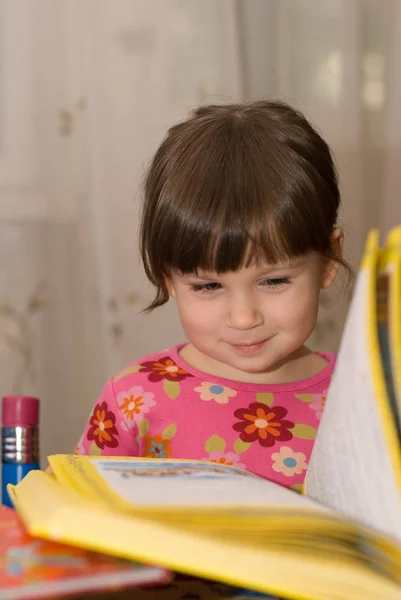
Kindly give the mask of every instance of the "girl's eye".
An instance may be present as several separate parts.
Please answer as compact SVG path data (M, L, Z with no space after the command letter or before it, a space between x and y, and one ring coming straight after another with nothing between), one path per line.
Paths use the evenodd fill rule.
M219 283L215 282L209 282L211 283L197 284L193 284L191 287L193 291L198 292L213 292L219 290L223 286Z
M276 289L290 283L289 279L285 277L281 277L283 278L273 278L265 279L261 284L272 289Z

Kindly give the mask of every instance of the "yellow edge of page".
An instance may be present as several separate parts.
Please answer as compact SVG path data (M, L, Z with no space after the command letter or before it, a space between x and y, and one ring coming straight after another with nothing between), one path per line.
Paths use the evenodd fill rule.
M367 240L365 245L364 254L361 264L361 268L369 267L371 255L374 254L374 260L376 261L378 256L379 250L379 232L377 229L373 229L368 233Z
M111 489L97 471L92 462L96 457L84 455L54 455L47 458L50 464L56 477L60 484L69 486L81 494L84 498L89 499L96 504L104 506L112 506L116 509L122 511L132 511L134 507L131 503L126 502L116 493ZM99 460L115 460L127 462L134 461L134 457L130 458L126 457L99 457ZM135 507L136 510L140 510L140 507Z
M235 586L246 587L290 599L307 600L327 600L333 585L337 592L337 597L346 600L376 600L382 598L388 600L400 600L401 592L398 584L382 577L364 565L328 559L311 560L300 551L280 551L268 547L268 537L265 548L255 548L228 540L223 542L215 536L198 535L144 519L117 513L78 499L78 494L65 490L51 477L38 471L29 473L19 485L10 489L17 509L30 533L37 536L51 539L126 558L163 566L167 568L221 581Z
M378 241L378 237L377 232L372 232L368 237L367 248L363 262L363 267L368 270L368 299L367 322L367 332L369 348L370 365L372 370L373 380L377 401L389 453L394 469L394 475L398 485L398 489L401 494L401 458L399 450L399 442L394 425L388 399L383 369L380 357L380 352L377 329L376 302L376 277L380 251L377 245Z
M390 332L390 340L392 356L394 360L393 369L394 384L399 410L401 415L401 255L397 253L394 257L394 271L390 285L390 319L391 323Z
M396 226L398 227L393 228L388 234L385 244L385 249L390 251L391 250L397 251L399 253L401 250L401 226Z
M91 457L87 456L67 455L53 455L48 457L48 461L52 469L56 479L63 487L67 487L79 493L83 498L107 507L110 503L107 499L110 490L98 476L96 471L90 463ZM126 507L117 499L112 502L119 505L118 507L123 511ZM73 465L77 466L76 463L80 465L79 476ZM89 476L87 472L89 469Z

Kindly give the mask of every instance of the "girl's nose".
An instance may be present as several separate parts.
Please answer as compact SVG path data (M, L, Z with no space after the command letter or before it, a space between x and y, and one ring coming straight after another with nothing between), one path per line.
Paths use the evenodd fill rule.
M227 318L227 323L230 328L241 330L248 330L254 328L263 324L263 317L257 305L253 300L252 297L238 297L233 301L232 301L229 307Z

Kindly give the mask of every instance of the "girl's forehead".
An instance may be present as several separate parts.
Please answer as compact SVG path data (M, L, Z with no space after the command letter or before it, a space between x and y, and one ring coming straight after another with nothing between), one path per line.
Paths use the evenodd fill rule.
M283 274L304 268L315 265L318 258L318 254L313 252L297 257L290 257L274 263L260 260L252 262L247 265L243 265L234 271L217 271L213 269L202 269L200 268L191 273L183 273L178 271L174 271L179 275L185 275L189 276L210 278L212 276L219 277L231 274L241 274L258 275L262 273L278 273L280 270Z

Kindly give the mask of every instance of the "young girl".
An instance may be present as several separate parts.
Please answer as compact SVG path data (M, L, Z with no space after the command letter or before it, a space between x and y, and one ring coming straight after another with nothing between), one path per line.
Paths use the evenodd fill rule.
M335 362L334 355L313 352L304 346L316 323L320 291L332 285L340 265L348 268L342 257L343 234L337 223L340 201L337 177L328 145L302 115L282 102L261 101L252 103L201 107L187 120L172 127L154 157L146 178L141 228L141 251L145 272L157 291L149 311L167 302L171 296L175 300L188 342L140 359L108 381L94 409L75 452L92 454L203 459L243 468L296 490L303 482Z

